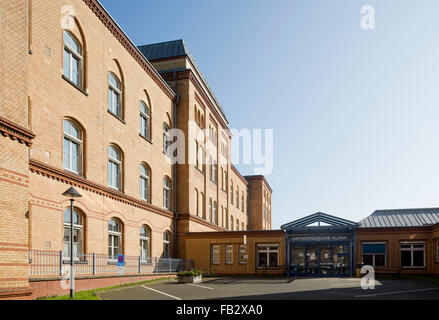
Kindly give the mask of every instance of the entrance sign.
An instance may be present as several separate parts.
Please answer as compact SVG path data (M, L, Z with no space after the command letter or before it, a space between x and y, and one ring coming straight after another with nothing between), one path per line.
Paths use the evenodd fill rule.
M298 241L302 242L307 241L346 241L350 239L351 238L347 236L329 235L324 235L320 236L297 236L289 237L291 241Z

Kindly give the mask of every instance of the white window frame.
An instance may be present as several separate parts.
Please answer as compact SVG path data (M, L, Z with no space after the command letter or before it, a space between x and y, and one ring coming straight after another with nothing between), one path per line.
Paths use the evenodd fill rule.
M109 244L109 248L111 248L111 254L108 258L110 262L116 262L117 260L117 255L115 258L114 251L115 247L114 242L114 240L117 236L119 239L119 244L118 248L119 253L117 254L123 254L123 249L122 251L123 245L122 233L120 230L119 232L113 231L108 230L108 235L111 240L111 244ZM110 219L112 220L119 225L119 229L122 230L122 224L118 221L114 219Z
M140 169L140 182L139 180L140 186L140 198L145 201L150 203L150 188L151 186L150 181L151 171L149 167L143 164L141 164L141 169L144 168L148 174L146 176ZM144 187L142 191L142 180L146 187L146 198L145 195L145 189Z
M163 237L163 258L170 258L171 254L170 251L171 251L170 244L171 244L170 237L171 237L169 233L170 232L164 232ZM165 238L165 236L166 234L167 238Z
M258 244L256 248L257 256L257 268L259 269L272 268L277 268L280 266L279 261L280 257L279 256L279 244ZM262 267L260 266L259 255L260 252L268 254L267 255L267 267ZM268 264L270 264L270 258L269 260L270 253L277 253L277 266L272 267ZM271 250L270 248L272 247L277 247L277 249L275 250Z
M405 242L400 242L400 264L401 268L408 269L422 269L426 268L426 243L423 241L407 241ZM413 266L414 259L413 258L413 252L416 251L423 251L423 266ZM410 251L411 253L411 266L402 266L402 252L404 251ZM418 248L414 248L414 245L420 245L422 244L423 245L423 249ZM402 248L402 245L409 245L412 247L408 248Z
M69 57L69 75L64 74L64 66L63 69L63 75L73 83L77 86L82 89L82 67L83 57L81 53L82 52L78 52L68 44L66 43L65 38L65 34L69 34L70 36L73 40L78 46L81 51L82 47L81 45L70 32L64 30L63 38L64 46L64 50L68 53ZM77 59L78 63L78 79L76 80L73 79L73 58ZM65 64L64 57L63 58L63 64ZM79 83L76 82L78 81Z
M226 245L225 248L225 264L228 265L233 265L233 245ZM228 260L229 256L228 255L230 252L230 256L231 260L230 261Z
M116 180L113 174L113 170L111 170L111 180L109 175L108 180L109 187L120 191L122 188L122 161L114 158L110 156L110 152L108 150L108 166L111 167L111 165L115 165L118 169L119 174ZM113 146L109 146L109 148L111 147L112 148L118 153L120 158L122 159L122 155L120 151L115 147ZM116 186L111 184L111 181L115 181L116 182Z
M121 82L115 74L111 72L109 72L108 77L108 90L110 91L111 97L111 101L108 101L108 109L110 113L111 113L122 120L122 84ZM111 74L119 84L120 88L120 89L115 86L111 83L110 78ZM114 99L117 95L118 99ZM115 105L115 101L119 103ZM116 109L116 112L113 111L113 109ZM109 103L112 102L111 104Z
M141 232L140 235L140 251L141 261L144 262L150 262L151 256L151 245L150 241L151 235L151 230L148 226L144 225L140 228L144 228L147 232L148 235L146 236L142 236ZM148 246L148 251L149 255L146 257L144 256L143 249L144 245L143 247L144 242L146 242Z
M169 157L171 156L170 154L169 147L172 142L170 138L170 129L169 125L165 122L164 121L162 130L163 130L163 153Z
M362 263L364 259L363 258L364 255L372 255L373 257L372 256L373 261L373 265L371 266L375 267L375 253L371 254L364 254L363 251L363 245L371 245L378 244L385 245L384 262L384 266L379 266L382 267L387 267L387 243L385 242L363 242L365 243L361 243L362 257ZM379 255L381 255L380 253Z
M163 180L163 207L168 210L171 210L171 180L166 177L164 177ZM167 184L164 182L166 182L170 185L165 185Z
M81 242L77 243L77 250L78 256L74 257L74 261L79 261L81 256L83 253L83 246L84 234L83 219L82 215L75 210L75 207L73 211L73 216L76 214L78 217L79 222L83 224L74 224L73 227L74 232L79 231L81 235ZM70 229L71 225L69 222L67 222L63 221L64 228L63 230L64 234L64 239L65 237L66 227L68 230L68 236L70 239L71 233ZM70 261L70 255L66 254L65 250L63 250L63 260L66 261ZM67 244L68 245L68 252L70 249L70 241L66 243L63 238L63 244ZM67 210L68 211L70 216L70 207L69 209L63 211L63 219L64 221L64 214ZM73 221L75 220L74 217L73 217ZM75 247L75 242L74 245Z
M145 108L149 113L150 114L143 112L141 107L140 108L140 132L141 136L149 140L151 140L151 119L150 117L151 111L148 105L148 104L143 101L139 101L142 107L142 104ZM145 133L146 130L146 135Z
M80 128L71 121L67 119L63 119L63 168L69 171L77 174L81 174L82 170L82 148L83 142L82 140L72 136L69 134L65 132L64 124L64 120L70 123L78 132L80 137L82 137L82 132ZM72 153L72 144L74 144L78 146L78 160L77 158L78 164L77 162L78 171L73 170L72 167L73 160ZM70 168L64 166L64 145L65 141L64 140L68 140L69 144L69 160Z
M211 254L212 252L212 264L215 265L219 265L220 263L220 246L218 245L212 245Z

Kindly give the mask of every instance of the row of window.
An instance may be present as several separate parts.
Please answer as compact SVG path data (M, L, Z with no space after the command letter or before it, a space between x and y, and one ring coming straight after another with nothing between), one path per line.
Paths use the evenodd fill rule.
M123 223L114 217L108 224L108 260L111 262L116 261L119 254L123 254ZM84 215L79 209L74 208L73 217L73 256L74 260L80 261L85 252L84 243L85 228ZM142 225L140 228L139 239L139 255L142 262L150 262L151 258L151 229L146 225ZM67 208L64 212L64 228L63 255L65 260L69 260L71 256L70 249L71 222L70 217L71 210ZM162 257L166 258L170 258L171 236L169 232L163 232L163 250Z
M78 125L67 119L63 121L64 132L63 153L63 168L77 174L82 174L83 160L83 138L84 134ZM108 148L108 186L117 190L122 190L122 177L123 161L121 149L114 145L110 145ZM144 163L140 165L140 183L140 198L145 201L151 203L151 170L149 166ZM163 207L171 211L171 181L169 177L165 176L163 179Z
M259 268L275 268L279 266L279 246L277 245L259 244L256 248L256 266ZM225 245L224 250L224 261L226 265L234 265L234 245ZM247 245L238 245L238 264L247 264L248 260ZM214 265L221 265L220 254L220 245L212 245L211 250L211 263Z
M400 266L403 268L426 268L426 250L424 242L400 242ZM362 243L362 254L363 264L378 267L387 267L387 243ZM436 245L437 247L436 258L439 263L439 241L437 241Z
M82 53L82 48L78 40L68 31L64 31L64 44L63 73L65 78L81 89L83 84L82 71L83 60ZM108 111L119 119L123 118L122 106L123 98L123 85L121 81L113 72L108 72ZM146 101L141 100L139 108L139 129L140 135L149 141L151 141L152 134L151 129L151 109L149 105ZM169 125L164 121L163 128L163 135L164 139L163 144L163 150L168 156L169 154L168 147L171 142L169 136Z
M206 214L205 201L205 197L203 192L200 193L196 187L195 190L195 200L194 198L195 205L195 212L196 216L202 217L202 218L218 225L219 225L218 205L217 201L213 201L212 198L209 198L209 215L207 218ZM227 208L224 208L224 206L221 206L221 226L227 229L229 228L228 217L228 213ZM230 230L234 231L236 227L236 231L242 230L243 232L245 229L244 222L242 222L240 228L240 223L238 219L236 219L236 224L233 216L231 216L230 225Z

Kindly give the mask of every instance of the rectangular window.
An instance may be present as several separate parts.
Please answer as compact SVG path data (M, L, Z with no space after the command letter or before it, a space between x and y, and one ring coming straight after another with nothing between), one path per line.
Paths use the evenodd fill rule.
M247 264L248 257L247 252L247 246L245 245L240 245L239 248L239 263L242 264Z
M417 242L411 243L407 242L403 242L400 246L401 256L401 267L406 268L425 268L425 243Z
M375 267L385 267L386 265L386 244L384 243L363 243L362 246L363 262L365 265L369 265Z
M277 245L258 245L257 250L257 255L258 259L257 262L257 267L260 268L274 268L279 266L279 246Z
M227 245L226 248L226 255L225 259L226 257L225 263L228 264L233 264L233 246L231 245Z
M221 264L220 263L220 246L218 245L213 245L212 248L212 264L217 265Z

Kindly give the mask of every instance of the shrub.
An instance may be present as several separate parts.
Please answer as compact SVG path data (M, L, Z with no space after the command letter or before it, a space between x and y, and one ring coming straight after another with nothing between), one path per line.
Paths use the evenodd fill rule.
M199 270L195 270L191 271L182 271L177 274L177 276L179 279L185 277L191 277L189 276L197 277L202 276L203 272Z

